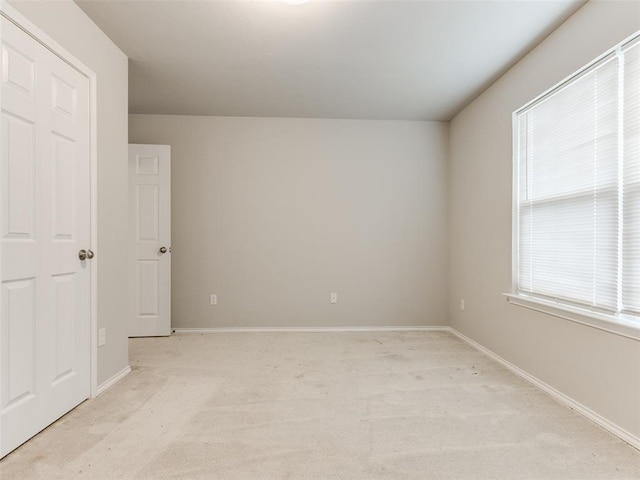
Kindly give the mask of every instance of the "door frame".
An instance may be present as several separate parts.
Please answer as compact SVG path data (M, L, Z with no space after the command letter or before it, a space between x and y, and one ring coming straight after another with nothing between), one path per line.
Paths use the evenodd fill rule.
M97 136L97 78L96 74L56 41L4 0L0 0L0 15L15 25L89 80L89 115L90 189L90 249L96 252L96 259L91 264L90 287L90 348L90 398L95 398L98 394L98 352L97 303L98 267L100 258L97 239ZM0 106L2 100L0 91Z

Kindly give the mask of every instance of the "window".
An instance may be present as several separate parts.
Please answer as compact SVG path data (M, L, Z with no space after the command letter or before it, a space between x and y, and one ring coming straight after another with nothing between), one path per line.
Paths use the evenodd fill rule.
M618 321L633 322L640 328L640 38L638 34L567 80L514 113L514 294L570 307L585 309Z

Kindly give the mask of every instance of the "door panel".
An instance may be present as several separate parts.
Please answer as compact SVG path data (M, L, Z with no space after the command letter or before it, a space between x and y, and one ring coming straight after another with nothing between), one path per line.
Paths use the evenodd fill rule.
M2 335L3 367L7 370L3 371L3 391L2 410L12 407L17 403L27 400L35 395L36 389L35 381L36 377L35 344L34 340L36 327L35 322L35 278L4 282L2 290L2 303L5 310L2 317L6 319L3 323Z
M2 352L0 356L0 456L5 455L88 397L90 385L90 262L78 260L78 250L90 248L89 80L12 23L2 18L2 129L0 165L0 254L1 258L0 337Z
M137 185L137 206L138 212L137 217L137 242L158 242L158 224L159 220L158 215L159 211L158 204L158 185Z
M2 201L3 214L2 231L4 239L34 239L35 199L35 138L33 122L3 112L2 119L2 128L3 150L1 171L3 180L2 185L3 196Z
M55 133L52 136L52 161L53 173L52 177L53 183L52 201L51 205L53 226L53 238L56 240L72 240L74 232L74 219L75 165L76 161L75 156L75 147L74 142Z
M67 376L74 373L74 328L75 324L68 319L76 317L76 304L75 293L77 289L75 274L53 275L52 282L54 307L53 305L54 317L53 321L55 332L55 366L53 382L55 384L63 380Z
M157 318L159 314L159 269L157 260L138 260L138 305L137 312L140 317L153 317Z
M171 269L170 246L171 239L170 222L170 147L159 145L129 145L130 209L130 250L131 254L130 275L131 281L130 304L130 321L129 336L165 336L170 334L171 325L170 312L170 275ZM159 251L162 247L166 248L166 254Z

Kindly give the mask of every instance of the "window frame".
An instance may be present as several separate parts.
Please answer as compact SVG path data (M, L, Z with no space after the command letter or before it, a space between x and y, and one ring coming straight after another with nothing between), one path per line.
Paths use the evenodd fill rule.
M512 113L512 224L511 287L510 292L503 294L511 304L602 330L632 339L640 341L640 316L635 316L622 313L612 314L557 298L531 295L518 291L519 263L519 229L520 164L519 160L520 148L519 115L533 107L537 103L559 91L568 83L577 80L594 66L630 43L640 39L640 30L623 40L528 102Z

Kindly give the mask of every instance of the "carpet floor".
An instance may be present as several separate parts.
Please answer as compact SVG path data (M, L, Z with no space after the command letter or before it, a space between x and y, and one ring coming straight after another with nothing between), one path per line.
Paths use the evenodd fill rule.
M130 340L131 374L97 398L84 403L0 461L0 479L134 479L307 480L566 479L587 480L640 479L640 452L558 403L447 332L360 332L356 333L281 333L181 334L166 338L147 338Z

